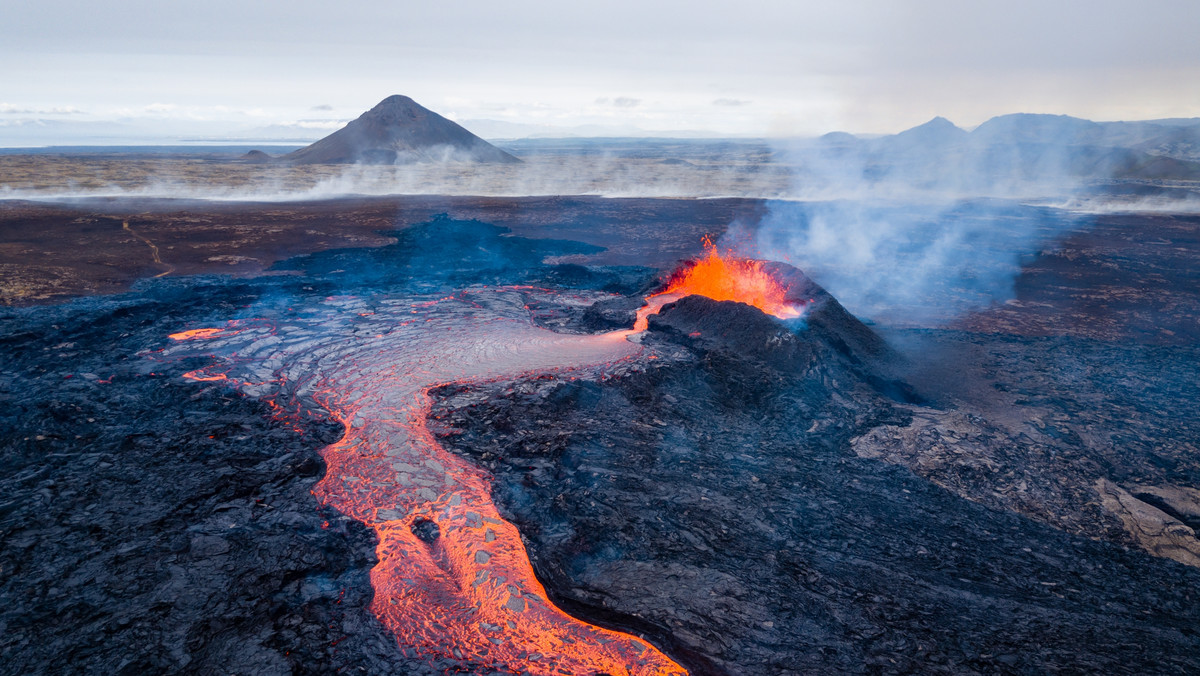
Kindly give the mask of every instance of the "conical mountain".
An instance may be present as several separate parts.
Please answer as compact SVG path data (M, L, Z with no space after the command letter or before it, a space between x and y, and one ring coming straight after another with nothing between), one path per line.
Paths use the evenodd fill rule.
M304 148L283 156L282 161L300 164L336 164L351 163L374 164L399 164L448 161L471 162L516 163L520 160L490 144L454 122L418 104L408 96L392 95L338 131Z

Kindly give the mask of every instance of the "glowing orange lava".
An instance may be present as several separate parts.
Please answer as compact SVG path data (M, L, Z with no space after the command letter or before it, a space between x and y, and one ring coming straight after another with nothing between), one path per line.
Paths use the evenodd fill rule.
M707 236L704 240L705 257L674 275L665 290L647 298L647 304L638 313L635 331L644 331L648 325L648 315L657 313L665 304L689 295L701 295L715 300L742 302L782 319L800 318L803 309L786 300L788 289L763 268L763 261L741 258L729 252L723 256Z
M203 370L195 370L183 374L183 377L192 380L202 382L211 382L224 381L228 380L227 376L222 373L207 373Z
M535 575L517 528L503 519L491 499L492 479L485 471L442 447L427 426L431 388L450 383L475 383L594 368L646 355L642 346L627 339L647 328L648 316L687 294L743 302L782 319L800 317L805 306L787 301L787 289L760 262L722 253L706 238L704 258L675 274L664 291L647 298L634 328L597 335L557 334L533 325L520 295L533 287L496 288L417 302L382 300L369 306L352 297L328 297L320 309L275 323L264 319L234 320L219 328L200 328L169 335L176 342L202 340L216 361L183 377L201 382L225 381L263 399L285 420L290 410L274 401L279 391L310 396L345 426L343 438L320 451L328 469L312 492L323 503L372 528L378 536L378 564L370 574L375 593L372 609L409 657L448 659L505 673L539 675L683 676L687 671L644 640L572 618L553 604ZM192 345L179 345L173 353L187 352Z
M194 329L171 334L167 337L175 341L180 341L209 339L221 337L227 337L239 333L240 329L231 328L238 323L234 321L229 323L229 326L220 328L206 328Z
M195 329L171 334L168 336L170 339L178 341L210 338L220 333L225 329L217 328L204 328L200 329Z
M431 405L429 390L439 385L531 376L622 362L642 352L642 348L626 340L630 330L592 336L556 334L522 320L494 318L490 313L518 307L514 302L482 314L475 303L452 297L440 302L380 307L368 315L348 301L330 301L345 314L328 313L310 324L296 317L287 326L272 326L261 320L239 324L239 330L183 332L213 340L204 347L230 357L184 376L199 381L225 380L262 397L287 383L298 384L345 426L343 438L320 451L328 469L312 491L321 502L372 528L378 536L378 564L369 574L376 594L371 608L409 657L449 659L503 673L539 675L684 676L687 671L642 639L579 621L555 606L536 577L517 528L502 518L492 501L490 474L442 447L426 425ZM344 318L362 332L329 330ZM422 322L401 321L415 310Z

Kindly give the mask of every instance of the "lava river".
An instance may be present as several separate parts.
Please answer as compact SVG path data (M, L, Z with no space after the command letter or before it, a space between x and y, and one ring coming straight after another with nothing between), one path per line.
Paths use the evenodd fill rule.
M252 396L312 398L345 426L344 437L321 451L328 471L313 490L318 499L377 531L379 564L370 573L375 592L372 609L411 657L449 659L514 673L559 674L685 674L685 670L641 639L600 628L572 618L551 604L533 571L516 528L501 518L491 500L489 475L441 447L424 424L430 408L429 389L447 383L508 379L552 370L593 368L631 358L642 351L625 330L595 336L558 334L533 325L519 289L494 289L469 292L427 303L415 298L378 300L336 297L298 313L282 313L278 318L234 321L225 326L177 333L169 356L212 355L214 364L188 375L197 380L228 379Z

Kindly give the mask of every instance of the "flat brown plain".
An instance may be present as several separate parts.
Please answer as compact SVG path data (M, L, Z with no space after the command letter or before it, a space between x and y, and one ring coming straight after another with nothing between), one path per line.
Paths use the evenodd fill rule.
M1080 229L1065 234L1055 245L1044 247L1032 261L1023 266L1015 284L1016 299L960 320L958 326L967 330L1033 336L1070 336L1103 340L1127 340L1160 345L1195 345L1200 339L1200 271L1200 215L1122 214L1097 217Z
M577 259L580 263L668 267L698 251L704 234L720 234L732 219L760 215L764 205L756 200L607 199L596 197L505 198L493 197L406 196L381 198L353 198L285 203L242 203L136 199L99 199L57 204L22 201L0 202L0 304L26 304L73 296L124 291L138 279L167 275L224 274L251 276L267 273L272 263L289 257L332 248L378 246L392 241L385 233L424 222L443 212L456 219L475 219L512 228L515 235L583 241L607 248L604 252Z

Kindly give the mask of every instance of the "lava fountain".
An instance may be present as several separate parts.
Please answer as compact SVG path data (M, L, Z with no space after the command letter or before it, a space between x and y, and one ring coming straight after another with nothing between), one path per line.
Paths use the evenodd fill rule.
M707 236L703 241L705 255L699 260L676 271L668 281L666 289L647 298L647 304L638 314L635 330L640 331L647 329L649 315L657 313L664 305L689 295L700 295L721 301L736 301L748 304L781 319L792 319L802 316L803 306L788 300L788 288L765 269L763 261L741 258L727 251L723 256Z
M177 344L166 354L183 357L201 347L215 363L185 375L197 381L229 381L250 395L275 400L300 397L315 401L344 426L344 437L321 451L328 470L313 492L321 502L371 527L378 535L378 564L370 573L375 592L372 609L410 657L447 659L506 672L541 674L678 675L686 671L643 640L578 621L551 604L535 576L516 527L502 519L491 500L489 475L440 446L426 425L431 388L450 383L508 380L542 372L570 369L598 369L639 356L645 349L626 338L645 329L648 315L680 296L698 293L720 300L740 300L782 317L800 316L800 310L784 301L785 291L757 262L720 256L709 241L705 258L673 277L665 291L650 298L634 329L595 335L559 334L533 325L521 289L473 289L440 299L333 297L271 320L237 320L219 328L194 329L170 335Z

